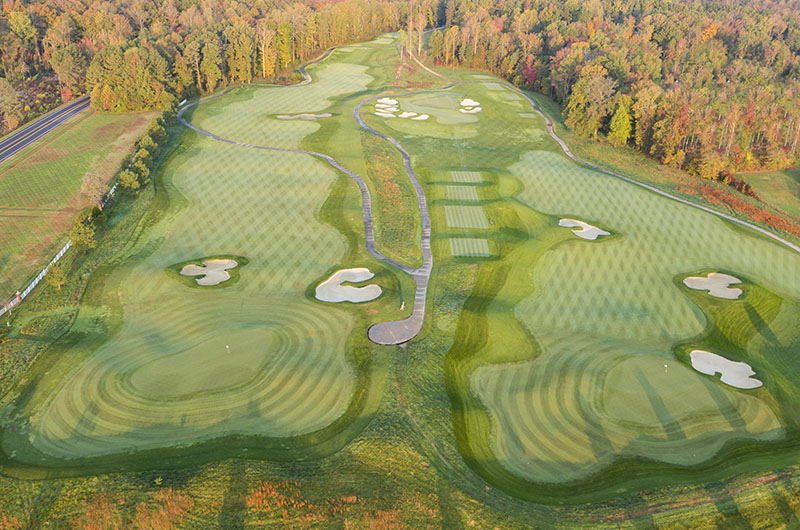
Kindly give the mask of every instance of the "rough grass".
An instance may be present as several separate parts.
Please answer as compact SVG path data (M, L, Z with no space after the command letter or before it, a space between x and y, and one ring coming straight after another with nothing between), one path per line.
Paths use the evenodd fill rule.
M757 172L740 174L744 181L751 185L758 195L763 201L788 215L800 221L800 168L795 168L782 171L766 172Z
M67 232L75 212L89 203L81 193L82 183L87 180L105 182L113 177L124 157L130 153L134 141L140 136L150 123L154 113L126 114L87 114L71 121L0 165L0 223L4 227L0 233L0 299L4 299L23 286L24 282L35 275L65 241Z

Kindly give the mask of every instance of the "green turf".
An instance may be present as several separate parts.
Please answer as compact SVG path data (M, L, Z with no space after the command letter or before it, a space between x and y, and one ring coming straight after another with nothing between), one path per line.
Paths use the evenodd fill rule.
M453 256L476 257L486 257L491 255L488 242L486 239L474 238L449 238L450 249Z
M541 117L524 115L498 91L495 98L482 85L461 85L450 92L482 101L485 110L477 116L476 135L449 143L440 129L403 138L428 183L440 183L446 170L456 182L484 181L480 172L452 168L480 168L493 177L481 189L492 202L484 207L442 204L433 210L434 232L460 228L481 229L499 250L499 260L485 262L463 311L445 366L459 448L468 463L492 484L530 500L587 499L662 481L704 481L712 461L720 476L734 472L723 463L729 448L787 443L795 433L771 391L738 391L693 370L687 360L672 352L678 343L703 334L711 319L673 282L674 276L705 268L729 271L777 293L785 303L800 298L800 255L710 215L574 164L546 135ZM608 228L615 236L597 241L580 240L556 223L565 216ZM783 326L779 341L793 341L798 333Z
M447 186L447 198L451 200L460 201L480 201L476 188L468 186Z
M475 171L471 171L453 170L451 172L453 181L463 183L478 183L482 182L482 178L480 172Z
M471 206L460 205L456 206L444 206L448 227L452 228L485 229L489 227L489 223L482 206Z
M380 348L365 341L368 324L409 315L397 309L412 293L410 278L382 266L364 252L359 193L351 180L303 154L270 153L222 144L188 132L159 177L154 205L125 250L93 275L72 330L42 356L4 416L2 472L27 477L140 469L191 468L174 487L190 491L198 504L191 523L240 513L239 527L281 523L278 515L242 502L266 475L325 487L314 500L331 518L363 512L362 500L376 495L395 504L361 526L398 519L413 526L526 528L535 520L542 526L640 528L689 521L705 528L729 516L762 527L764 509L791 522L796 503L790 467L798 461L800 386L793 366L800 343L798 256L747 230L573 164L547 136L541 117L520 115L523 102L506 100L507 90L476 83L436 93L398 97L402 110L430 108L429 121L380 120L364 105L364 119L405 146L427 194L432 220L434 263L423 333L404 347ZM407 185L398 155L372 146L351 118L354 104L368 96L393 93L397 50L352 48L329 59L369 67L342 73L365 82L331 97L323 109L334 117L313 122L285 122L285 133L251 116L270 104L255 87L240 90L198 109L192 118L256 143L271 141L327 153L366 178L375 202L381 191ZM313 287L339 267L370 266L386 294L373 303L341 306L313 301ZM408 189L395 195L395 219L386 196L376 212L380 247L413 262L419 227L409 209ZM164 271L200 256L248 256L237 283L216 290L183 284ZM690 349L706 349L752 365L765 387L741 392L692 369L687 357ZM739 301L723 301L681 285L684 277L717 270L741 277L745 294ZM585 242L557 223L565 216L607 228L614 236ZM196 488L229 472L225 502ZM477 115L459 115L456 104L465 96L480 101L485 110ZM292 503L285 526L312 522ZM18 316L20 325L32 326L51 313ZM195 467L230 456L248 459L229 464ZM453 79L475 79L470 71L451 71ZM769 497L751 503L756 485ZM410 499L399 491L425 492L424 498Z
M108 181L118 169L123 156L129 152L133 143L149 124L152 113L115 115L109 114L91 114L87 112L71 120L31 146L0 164L0 283L0 299L5 299L38 273L65 241L74 214L88 203L80 194L84 177L94 174Z

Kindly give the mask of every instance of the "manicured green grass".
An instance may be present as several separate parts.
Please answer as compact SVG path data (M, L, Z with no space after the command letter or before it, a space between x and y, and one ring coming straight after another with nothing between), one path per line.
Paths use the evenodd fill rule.
M487 257L491 255L487 239L475 238L450 238L450 249L453 256L476 257Z
M469 186L447 186L447 199L457 201L479 201L477 190L477 188Z
M116 115L108 114L91 114L87 111L28 148L0 164L0 293L0 300L9 297L29 279L34 277L64 242L73 217L78 210L88 204L86 198L81 195L82 184L85 179L109 180L118 169L123 157L129 153L134 142L150 123L153 113Z

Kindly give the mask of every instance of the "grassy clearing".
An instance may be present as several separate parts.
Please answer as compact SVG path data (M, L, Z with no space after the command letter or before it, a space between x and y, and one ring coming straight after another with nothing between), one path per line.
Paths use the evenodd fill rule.
M795 219L800 219L800 168L773 172L758 172L742 174L743 180L752 186L762 200Z
M0 237L0 297L9 296L38 272L64 242L74 214L89 203L81 191L84 182L107 181L115 174L125 156L130 153L133 144L148 126L154 113L119 115L88 113L51 133L31 147L0 164L0 222L3 227Z

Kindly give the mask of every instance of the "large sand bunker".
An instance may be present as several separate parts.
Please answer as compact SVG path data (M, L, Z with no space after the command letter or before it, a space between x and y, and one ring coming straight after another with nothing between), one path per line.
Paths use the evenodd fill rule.
M699 372L709 375L714 376L717 372L721 374L720 381L736 388L745 389L759 388L763 384L760 380L750 377L756 374L747 363L741 362L731 361L719 355L707 351L699 350L693 350L690 355L692 367Z
M311 120L331 117L332 113L314 114L302 113L304 114L292 115L281 115L277 116L278 119L285 120L291 120L298 119L307 120Z
M591 240L595 240L599 237L609 235L611 233L599 228L584 222L572 219L565 219L567 218L559 220L559 226L574 228L578 228L581 230L572 230L573 234L584 239Z
M706 277L687 277L682 282L688 287L695 290L707 290L709 295L719 298L728 299L737 299L744 292L739 288L732 288L728 285L742 283L738 278L725 274L713 272Z
M335 273L316 288L315 295L317 299L327 302L342 302L347 301L356 303L370 301L375 299L381 294L382 290L380 286L376 285L369 285L362 287L358 287L342 285L345 282L351 282L356 283L365 281L371 279L374 275L368 268L352 268L340 270Z
M234 268L239 264L235 260L225 259L215 259L203 261L204 266L192 264L184 266L179 273L185 276L203 276L196 280L197 284L203 286L215 286L231 278L227 270Z

